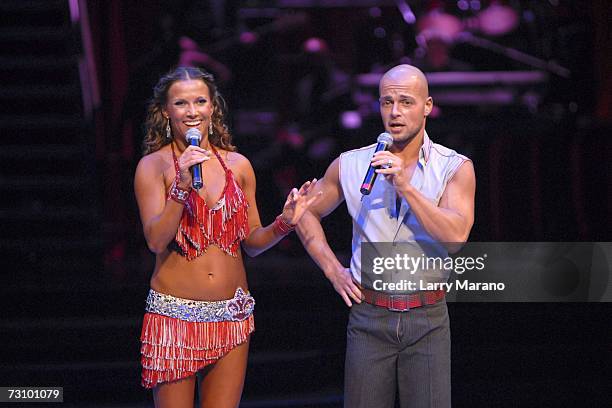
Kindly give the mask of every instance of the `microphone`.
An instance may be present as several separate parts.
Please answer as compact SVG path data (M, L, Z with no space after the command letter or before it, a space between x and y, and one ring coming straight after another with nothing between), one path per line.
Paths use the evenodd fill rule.
M374 171L377 169L370 164L360 189L360 192L364 195L368 195L370 194L377 176L377 173ZM374 153L387 150L393 143L393 138L389 133L385 132L379 135L377 139L377 143L376 148Z
M202 177L201 162L192 166L190 170L192 174L192 185L194 189L199 190L203 185ZM186 133L185 136L188 143L193 146L199 146L200 141L202 136L200 131L195 128L189 128Z

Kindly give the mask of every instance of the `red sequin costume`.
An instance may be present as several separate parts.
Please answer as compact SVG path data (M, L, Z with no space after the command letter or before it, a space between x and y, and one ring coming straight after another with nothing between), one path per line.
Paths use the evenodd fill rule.
M225 301L209 302L188 300L158 293L152 290L149 295L141 336L142 386L153 389L159 383L173 381L191 376L206 366L213 363L240 344L245 342L254 330L253 309L255 300L238 288L233 298ZM186 202L175 239L170 248L175 250L191 261L204 253L210 245L215 245L229 255L237 258L240 242L248 236L248 203L241 188L215 148L211 146L225 173L225 186L220 198L211 209L196 190L192 190ZM172 151L177 180L180 174L176 155L172 146Z
M188 260L192 260L204 253L210 244L214 244L228 254L237 257L240 242L248 236L248 203L241 188L215 148L211 145L212 150L217 157L225 172L225 186L221 197L213 207L209 208L204 199L198 195L197 190L192 189L186 203L175 240L183 254ZM173 147L172 152L177 178L179 178L179 171L178 162Z

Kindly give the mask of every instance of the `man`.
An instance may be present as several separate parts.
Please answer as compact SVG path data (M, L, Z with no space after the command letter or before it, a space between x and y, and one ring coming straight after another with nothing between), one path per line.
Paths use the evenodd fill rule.
M414 291L409 294L393 295L364 288L361 284L361 245L368 242L413 243L429 242L442 247L465 242L473 225L474 213L475 176L472 161L454 151L432 142L425 132L426 119L433 107L426 78L420 70L410 65L399 65L386 72L379 83L380 110L385 129L393 138L392 149L374 154L374 145L343 153L330 166L310 194L323 194L298 224L298 233L306 249L351 310L347 331L347 348L345 370L345 408L393 408L397 389L401 407L450 407L450 336L448 314L443 292ZM349 269L340 264L326 240L319 220L336 208L344 199L353 220L352 260ZM370 195L362 196L360 190L362 178L370 163L384 176L377 180Z

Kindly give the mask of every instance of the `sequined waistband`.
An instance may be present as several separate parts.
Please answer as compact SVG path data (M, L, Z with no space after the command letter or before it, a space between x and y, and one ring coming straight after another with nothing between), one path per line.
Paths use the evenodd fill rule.
M146 302L146 311L150 313L154 313L191 322L243 321L249 317L253 312L255 304L255 300L249 293L245 293L242 288L237 288L233 298L231 299L219 301L204 301L192 300L180 298L150 290Z

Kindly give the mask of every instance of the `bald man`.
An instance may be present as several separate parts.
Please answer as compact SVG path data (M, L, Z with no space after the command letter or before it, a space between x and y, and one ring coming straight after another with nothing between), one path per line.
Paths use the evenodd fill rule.
M309 254L323 271L345 303L351 308L347 332L344 406L348 408L392 408L397 396L401 407L450 407L450 336L448 314L443 290L422 290L415 288L401 293L366 288L362 285L361 254L362 243L407 243L419 248L423 245L436 248L440 254L466 241L474 221L475 174L470 159L431 141L425 130L426 120L433 107L425 75L413 66L399 65L384 74L379 84L381 116L385 130L394 138L391 150L375 153L375 144L346 152L333 161L311 194L322 192L321 199L311 207L298 226L298 234ZM328 244L320 220L334 210L344 200L353 221L352 256L349 268L343 267ZM379 177L369 195L360 194L361 181L370 163L378 168ZM451 272L429 276L427 271L419 271L425 283L447 281Z

